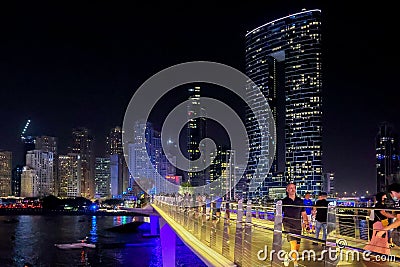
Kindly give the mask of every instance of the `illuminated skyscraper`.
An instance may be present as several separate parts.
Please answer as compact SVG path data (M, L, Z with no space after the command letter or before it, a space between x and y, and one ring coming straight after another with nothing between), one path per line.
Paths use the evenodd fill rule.
M12 153L13 152L0 150L0 197L4 196L8 196L12 194L11 186L12 166Z
M321 10L304 10L303 11L271 21L252 30L246 34L246 73L259 88L269 104L277 124L277 132L284 127L285 131L284 139L285 155L285 176L287 181L294 181L297 185L298 194L303 194L307 191L317 193L321 191L322 181L322 129L321 90L322 86L321 21ZM246 120L250 141L250 160L247 172L247 180L253 179L255 169L260 158L269 148L260 145L260 129L252 113L248 110ZM255 113L266 108L259 105L257 100L260 96L253 88L248 87L247 93L248 103ZM272 165L271 174L266 177L263 190L268 194L268 189L272 184L276 183L274 174L277 170L279 156ZM278 135L277 147L282 145L283 139ZM257 188L249 188L249 193L254 192ZM284 109L279 104L281 99ZM280 124L280 117L284 118Z
M326 191L328 195L333 196L334 196L335 190L335 177L334 179L335 173L331 172L326 172L325 174L324 172L324 176L323 187L322 189L325 193Z
M236 155L234 150L229 150L221 146L217 146L217 150L215 152L211 152L210 156L215 158L210 165L209 171L210 181L211 183L217 180L221 181L211 186L211 197L213 198L214 196L212 192L219 192L220 189L224 194L225 199L230 200L235 199L237 193L234 185L235 185L238 179L237 174L243 169L236 165ZM219 189L214 187L222 187Z
M111 129L109 134L106 138L106 154L109 155L117 154L119 155L123 155L122 136L122 131L121 127L117 126L117 127Z
M58 165L59 183L59 191L58 193L59 197L66 197L70 198L75 197L81 197L81 178L82 174L81 173L82 169L80 156L78 154L70 153L67 155L59 155Z
M110 157L111 180L112 180L114 196L122 196L127 190L129 186L129 172L127 163L123 154L122 137L122 128L118 126L111 129L109 134L106 139L106 156Z
M129 145L129 169L134 180L140 184L147 184L149 189L150 193L158 193L156 187L159 182L157 178L157 170L156 161L159 155L161 155L161 151L156 148L156 144L154 138L155 133L152 124L149 122L140 121L136 121L134 125L134 142ZM150 163L145 159L150 159Z
M399 171L400 166L399 161L399 144L398 135L394 131L392 126L389 123L385 122L380 125L378 134L376 138L376 160L377 182L377 192L385 192L389 184L396 182L400 182Z
M95 163L94 148L94 139L90 134L88 128L75 128L72 133L73 140L72 141L71 153L78 154L81 160L81 175L82 173L81 182L81 192L82 196L90 199L94 197L94 167Z
M21 188L24 188L24 192L29 194L23 195L21 191L21 196L44 197L50 195L54 195L54 180L53 176L54 172L53 157L53 152L45 152L41 150L31 150L27 152L26 159L26 166L24 167L21 179ZM30 180L29 184L32 183L31 189L27 187L25 182L26 178ZM29 173L29 176L26 176L26 173Z
M52 152L53 154L53 163L54 169L53 167L54 174L53 172L54 186L54 195L58 195L59 186L58 171L58 139L57 137L47 136L37 136L35 139L35 149L40 150L44 152Z
M17 164L15 168L12 171L12 178L11 185L12 195L14 196L18 196L18 198L21 194L21 178L23 167L22 165Z
M111 178L110 165L110 159L109 157L101 158L97 157L96 159L95 170L95 192L96 198L110 198L111 196L111 181L110 176Z
M206 116L204 108L201 107L200 96L201 90L199 86L195 86L194 88L188 88L190 103L187 108L188 108L187 144L187 150L188 158L191 162L199 159L201 154L200 149L205 149L200 146L200 141L206 137ZM195 166L189 163L188 180L192 186L201 186L209 183L210 181L207 169L201 170L199 168L204 168L206 164L204 161L203 166Z

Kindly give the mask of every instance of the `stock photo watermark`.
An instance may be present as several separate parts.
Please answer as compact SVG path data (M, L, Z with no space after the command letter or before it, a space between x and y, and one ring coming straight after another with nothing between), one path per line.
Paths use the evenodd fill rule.
M357 251L348 249L344 249L347 245L347 241L343 239L338 239L336 243L336 247L330 247L326 249L320 250L309 249L305 249L301 251L292 250L288 251L282 249L277 251L275 250L269 250L267 245L264 246L264 249L259 250L257 254L258 261L272 261L274 257L282 262L295 260L300 261L306 261L319 262L326 261L335 262L339 261L346 262L372 261L377 262L396 262L396 255L375 255L370 251L366 250L362 252Z
M258 188L268 173L275 154L276 144L276 138L275 121L267 100L257 86L248 76L236 69L220 63L203 61L194 61L180 64L167 68L157 73L144 82L135 92L127 108L124 116L122 137L124 154L129 163L129 155L135 144L137 150L146 151L146 144L136 140L146 140L146 127L137 127L137 125L144 125L157 102L167 93L176 87L192 83L207 83L220 86L235 94L246 103L254 115L254 120L259 125L260 133L260 141L258 145L264 148L259 156L258 164L254 169L254 179L251 179L249 188ZM179 104L170 112L163 123L161 131L161 141L163 149L168 147L169 151L165 154L169 162L179 169L188 173L199 172L208 168L214 159L211 155L216 154L216 145L213 139L207 138L202 139L197 146L201 156L197 159L190 160L184 156L180 147L168 146L169 143L179 144L179 135L187 123L196 119L203 118L214 120L227 131L231 148L235 155L235 177L241 177L248 163L250 147L249 140L244 123L236 112L228 104L216 99L199 95L197 103L201 105L202 112L188 112L188 107L194 103L190 99ZM139 186L147 193L155 192L160 193L175 193L183 191L181 185L172 183L164 178L157 171L150 174L132 168L131 172ZM227 179L221 176L209 183L191 187L191 195L204 194L215 196L224 196L227 191ZM136 162L145 169L149 169L153 166L148 156L143 155L135 158ZM257 103L249 101L246 96L250 89L257 97ZM232 188L239 182L239 178L229 182L229 187Z

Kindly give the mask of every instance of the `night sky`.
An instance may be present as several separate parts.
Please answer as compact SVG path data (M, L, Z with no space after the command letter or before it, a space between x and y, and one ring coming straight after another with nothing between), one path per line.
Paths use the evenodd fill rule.
M398 33L396 7L376 5L349 7L345 1L329 1L330 7L323 1L266 1L262 4L250 3L239 5L219 5L200 2L193 2L182 5L175 4L147 6L136 5L120 5L110 2L106 4L49 5L31 4L21 2L16 6L0 6L0 130L0 149L11 150L15 155L13 165L17 164L21 156L20 134L27 120L32 119L28 134L57 136L60 140L60 153L65 153L71 137L72 128L82 126L89 128L97 141L96 155L103 154L105 137L111 128L122 124L125 110L134 92L143 82L162 69L183 62L202 60L220 62L244 71L245 36L246 32L274 19L298 12L303 8L318 8L322 10L323 20L323 145L324 171L335 171L337 191L375 191L375 139L380 121L389 121L400 133L399 103L398 44L396 40ZM160 114L177 104L179 99L186 98L178 93L170 97Z

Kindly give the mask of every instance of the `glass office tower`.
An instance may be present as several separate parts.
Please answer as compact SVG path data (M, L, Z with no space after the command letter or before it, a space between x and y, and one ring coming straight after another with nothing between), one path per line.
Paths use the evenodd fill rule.
M321 90L322 86L321 23L321 10L302 10L304 11L274 20L256 28L246 34L246 73L259 88L268 102L277 123L277 132L284 127L284 136L277 135L277 147L284 145L285 156L276 157L262 189L267 194L270 187L279 184L274 173L278 171L279 160L284 160L285 182L294 181L297 185L298 193L303 194L307 191L317 193L321 191L322 181L322 108ZM252 113L249 109L246 115L246 125L250 140L250 160L246 174L248 180L251 180L263 149L260 145L260 131ZM247 97L253 111L265 108L256 104L259 96L252 88L248 88ZM250 195L252 189L248 188Z

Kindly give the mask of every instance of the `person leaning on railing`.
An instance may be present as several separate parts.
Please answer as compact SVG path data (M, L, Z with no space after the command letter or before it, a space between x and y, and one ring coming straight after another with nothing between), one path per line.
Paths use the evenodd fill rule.
M400 209L399 205L400 193L400 184L396 183L394 183L390 185L389 184L386 195L385 207L389 209L395 209L394 213L395 217L394 222L388 225L381 230L382 231L377 232L376 236L381 237L386 233L394 229L395 229L396 233L392 232L391 235L393 242L394 243L399 246L400 244L398 236L398 232L397 228L400 227Z
M383 192L381 192L376 195L376 202L374 207L376 208L374 211L374 222L378 222L379 221L381 222L383 227L385 227L389 225L389 219L392 219L397 218L389 211L385 210L387 207L385 203L385 202L387 198L386 194Z

